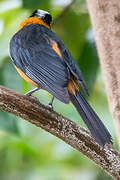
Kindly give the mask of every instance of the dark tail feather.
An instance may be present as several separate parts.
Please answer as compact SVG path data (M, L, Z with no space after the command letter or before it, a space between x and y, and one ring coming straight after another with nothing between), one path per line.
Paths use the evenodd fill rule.
M92 108L85 99L80 92L77 92L76 96L72 95L74 94L69 93L70 97L71 100L74 105L82 118L90 131L92 135L95 139L99 145L104 146L106 143L111 144L112 144L112 139L110 134L102 122Z

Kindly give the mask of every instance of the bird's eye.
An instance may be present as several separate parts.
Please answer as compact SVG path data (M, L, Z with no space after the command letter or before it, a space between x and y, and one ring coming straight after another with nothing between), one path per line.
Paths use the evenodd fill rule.
M44 22L46 22L49 26L52 20L52 16L49 14L45 14L44 19L43 17Z

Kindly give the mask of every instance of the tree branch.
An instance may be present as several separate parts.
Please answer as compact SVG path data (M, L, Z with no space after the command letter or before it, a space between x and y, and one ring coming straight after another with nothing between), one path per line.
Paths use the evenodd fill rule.
M96 41L102 69L106 86L109 103L110 108L113 115L119 144L120 144L120 1L118 0L111 1L107 0L87 0L89 10L93 27L95 34Z
M0 86L0 109L11 113L24 119L37 126L42 128L47 131L61 139L65 142L70 145L74 148L81 152L105 170L112 176L118 180L120 180L120 154L116 151L115 151L111 145L107 145L103 148L98 145L87 131L75 123L59 114L54 111L43 105L37 100L32 97L25 96L7 88Z

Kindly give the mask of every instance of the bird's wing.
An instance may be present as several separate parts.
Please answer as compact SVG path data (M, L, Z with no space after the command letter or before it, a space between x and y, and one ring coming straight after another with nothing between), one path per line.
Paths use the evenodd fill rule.
M40 25L39 28L34 24L30 24L21 29L21 30L14 35L10 42L10 52L11 58L15 66L20 69L24 72L26 76L27 76L33 81L40 87L46 90L52 94L54 96L60 100L65 103L69 103L69 97L67 87L67 85L70 74L69 70L65 62L61 56L57 53L56 49L53 49L54 40L53 40L47 36L44 32L40 31Z
M59 37L57 37L55 33L49 29L46 30L46 29L47 28L43 27L41 28L43 32L46 31L46 34L53 39L57 43L63 58L68 67L70 71L78 81L83 89L87 94L89 94L88 91L85 81L79 68L76 62L69 51L68 50L62 41Z

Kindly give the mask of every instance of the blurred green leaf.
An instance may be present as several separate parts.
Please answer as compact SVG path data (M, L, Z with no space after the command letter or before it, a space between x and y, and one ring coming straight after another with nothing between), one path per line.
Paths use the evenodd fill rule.
M7 87L15 90L19 92L21 92L21 84L22 84L21 80L22 80L20 76L17 72L12 63L12 62L8 56L8 61L6 63L2 68L1 66L2 71L2 75L4 78L4 83L1 85L7 86Z
M2 66L0 68L0 84L16 90L19 91L21 90L21 82L20 78L12 64L11 60L8 58L6 58L6 60ZM13 133L19 134L18 126L17 117L8 113L6 113L2 111L0 111L0 129L3 129L10 132L15 132Z
M11 10L9 10L6 12L4 12L0 13L0 20L4 22L3 25L3 31L1 35L0 33L0 61L1 61L9 55L9 44L10 40L16 31L19 29L21 21L22 21L22 19L28 15L28 12L26 11L22 11L22 9L20 8L15 8Z
M107 175L104 171L99 171L98 169L99 173L98 171L98 175L96 179L97 180L115 180L113 178Z
M24 94L29 91L30 86L28 82L23 79L22 80L22 93Z
M42 9L48 11L49 11L51 3L51 0L25 0L21 1L23 2L23 7L27 9L30 9L32 11L38 9Z
M80 68L82 72L82 74L86 82L89 92L91 92L91 90L92 90L96 80L96 77L98 73L99 67L99 63L97 53L96 47L94 42L85 41L85 42L82 48L82 53L81 51L79 58L78 56L78 61L77 61Z
M19 134L18 126L16 120L17 118L13 115L12 114L1 111L0 112L0 130L4 130L8 132L13 132L11 133Z

